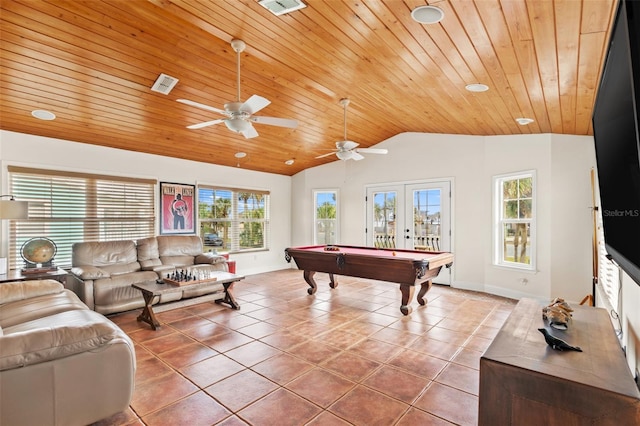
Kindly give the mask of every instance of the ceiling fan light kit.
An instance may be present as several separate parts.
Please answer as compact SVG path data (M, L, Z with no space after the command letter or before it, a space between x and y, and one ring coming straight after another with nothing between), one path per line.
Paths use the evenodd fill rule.
M232 102L228 102L224 104L224 110L207 105L185 99L177 99L178 102L213 112L221 114L227 117L187 126L190 129L197 129L221 123L225 123L226 127L235 132L240 133L246 138L253 138L258 136L258 133L253 126L252 122L262 124L289 128L293 128L297 127L297 120L272 117L253 116L253 114L268 106L271 102L265 98L257 95L253 95L245 102L241 102L240 77L240 54L245 50L246 46L245 42L241 40L235 39L230 42L232 49L237 53L237 100Z
M347 140L347 107L351 101L347 98L342 98L339 102L344 109L344 139L335 143L336 149L329 153L318 156L315 159L323 158L335 154L338 159L345 161L351 159L357 161L361 160L365 157L360 153L385 154L389 153L386 149L364 148L358 149L359 144L353 141Z

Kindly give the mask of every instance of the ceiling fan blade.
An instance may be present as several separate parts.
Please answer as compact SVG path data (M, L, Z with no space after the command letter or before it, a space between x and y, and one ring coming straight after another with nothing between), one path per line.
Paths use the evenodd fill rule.
M378 154L387 154L388 150L386 149L372 148L357 148L359 149L354 150L359 153Z
M209 126L221 123L225 121L225 119L216 119L218 120L214 120L200 123L187 126L188 129L198 129Z
M364 159L365 157L360 154L359 153L355 151L351 151L352 155L351 155L350 159L357 161Z
M184 99L177 99L178 102L188 105L203 109L214 112L220 113L228 116L228 114L226 111L213 107L207 105L192 101Z
M250 121L261 124L283 127L292 128L296 128L298 123L296 120L290 119L286 119L273 117L255 116L250 117Z
M335 151L332 151L332 152L325 154L315 157L317 159L324 158L335 154Z
M341 144L342 149L347 150L351 150L359 146L359 144L355 142L346 140L348 141L345 141L337 142Z
M245 138L254 138L258 136L259 136L258 133L253 126L249 123L249 128L246 130L241 132Z
M253 114L264 108L270 104L271 102L265 98L257 95L252 95L245 103L240 106L240 111L248 112L249 114Z

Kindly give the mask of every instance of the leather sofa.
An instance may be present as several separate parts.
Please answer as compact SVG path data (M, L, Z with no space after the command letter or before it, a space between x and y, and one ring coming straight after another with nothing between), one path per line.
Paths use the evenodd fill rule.
M201 239L197 236L158 236L137 240L127 240L100 242L84 242L74 244L72 248L72 269L67 281L67 287L74 291L89 308L105 315L144 307L144 302L141 292L130 285L166 277L177 270L195 273L199 271L229 271L225 257L211 253L204 253ZM195 297L218 291L216 287L197 290L186 290L160 296L154 304L175 301L182 299Z
M89 309L72 291L65 289L61 283L52 280L0 283L0 424L9 426L24 425L87 425L126 410L133 395L136 364L134 345L127 335L109 319Z

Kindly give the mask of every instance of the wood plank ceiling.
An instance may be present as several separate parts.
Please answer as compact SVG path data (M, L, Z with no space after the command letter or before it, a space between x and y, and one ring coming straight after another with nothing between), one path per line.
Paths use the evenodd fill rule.
M617 0L447 0L427 2L444 10L444 20L431 26L416 23L409 12L428 3L423 0L306 0L307 8L277 17L253 0L1 0L0 129L141 152L287 175L337 159L333 156L315 159L343 139L344 123L340 98L349 97L347 137L366 148L402 132L416 132L482 135L511 135L545 133L590 135L592 110ZM230 48L231 39L242 39L248 46L241 56L241 100L257 93L273 102L256 115L296 119L299 123L296 129L254 124L259 136L249 140L220 124L192 131L185 126L224 117L219 114L176 102L180 97L219 108L237 97L236 53ZM171 93L165 95L149 90L161 72L180 80ZM47 109L58 116L54 121L41 121L30 116L34 109ZM490 89L479 94L464 90L468 83L485 83ZM522 127L514 120L519 117L533 118L533 123ZM233 154L240 151L249 154L239 161ZM284 162L294 158L293 166Z

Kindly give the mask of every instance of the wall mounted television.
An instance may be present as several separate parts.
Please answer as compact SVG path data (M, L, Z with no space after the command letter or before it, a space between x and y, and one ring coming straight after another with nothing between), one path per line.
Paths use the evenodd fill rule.
M592 118L593 122L596 159L605 247L612 260L616 262L640 286L640 100L640 2L629 0L619 0L605 63L597 95Z

